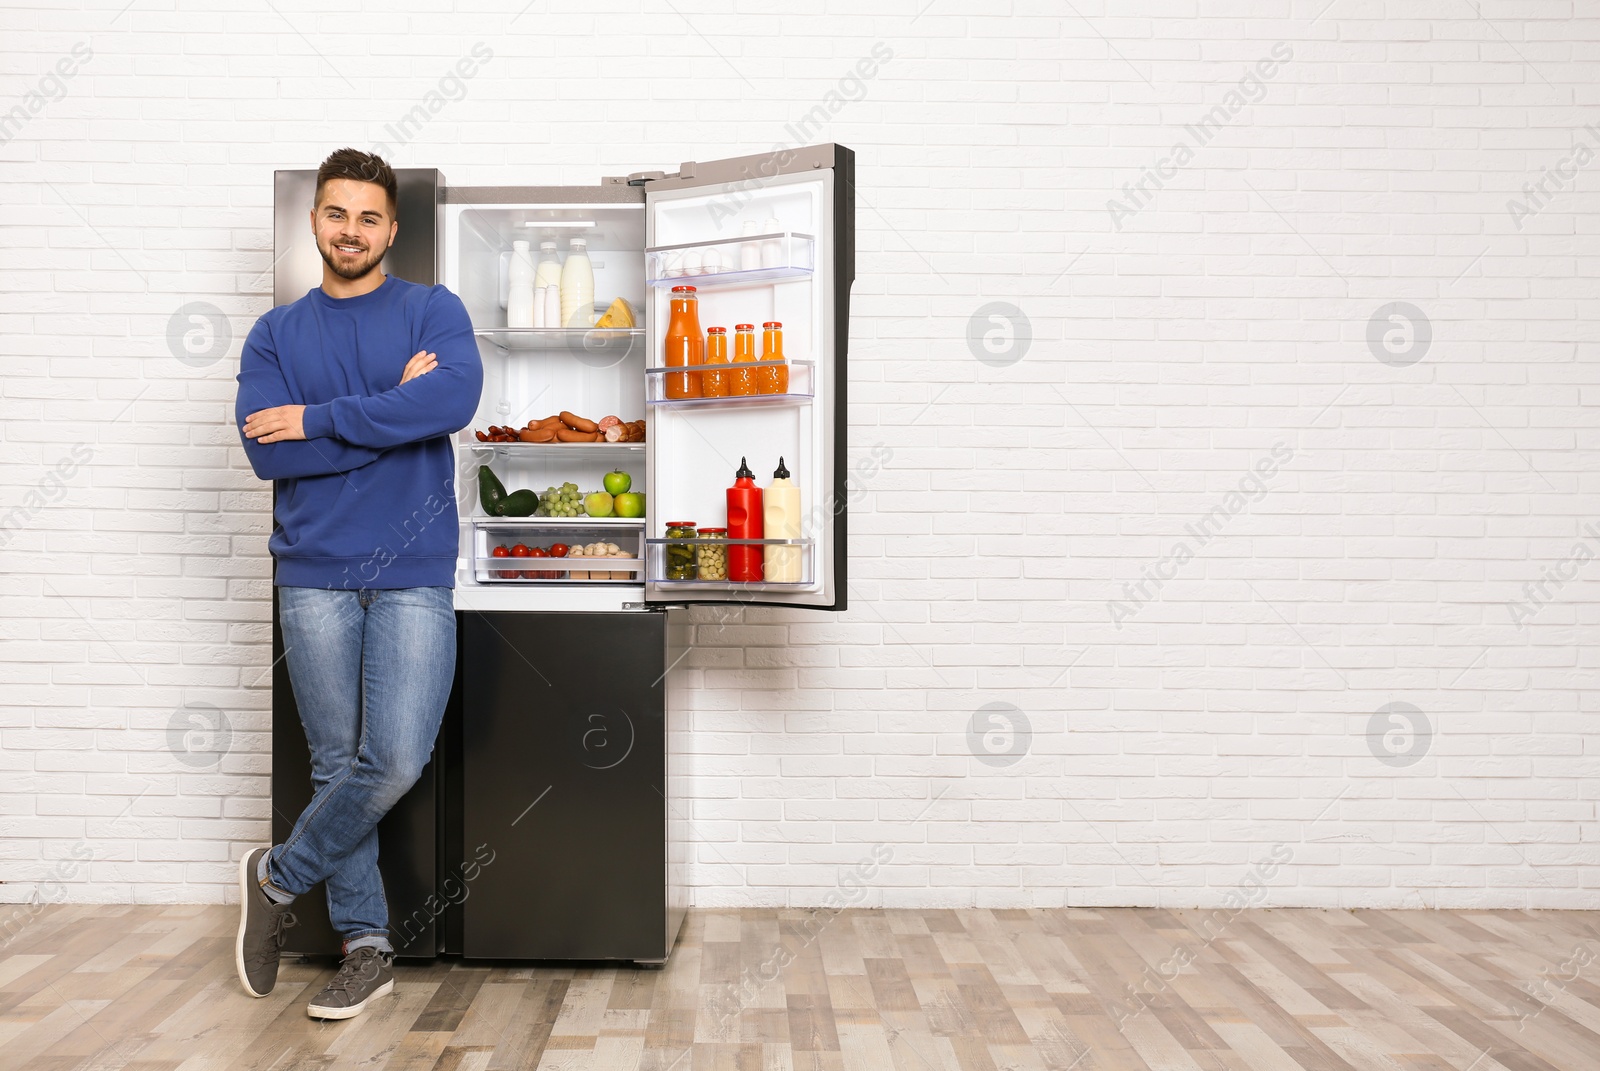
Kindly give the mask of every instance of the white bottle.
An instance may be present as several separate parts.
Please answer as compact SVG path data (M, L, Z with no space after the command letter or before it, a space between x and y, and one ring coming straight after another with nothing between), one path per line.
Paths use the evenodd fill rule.
M743 241L739 247L739 270L744 271L757 270L761 265L761 243L754 241ZM754 220L748 220L743 223L742 234L747 237L753 236L758 233L757 224Z
M761 267L766 268L781 267L784 263L784 252L785 240L780 237L770 237L761 242ZM769 235L780 233L784 230L781 223L776 217L769 217L763 225L762 233Z
M534 268L527 241L515 241L509 267L507 328L530 328L534 326L533 315L533 284Z
M545 328L559 328L561 324L560 314L561 308L561 288L555 284L544 288L545 311L544 316Z
M551 240L541 242L539 259L536 266L534 283L535 287L559 286L561 282L561 267L556 242ZM557 326L555 323L546 326Z
M550 326L546 314L546 296L549 286L537 285L538 277L536 272L535 279L535 286L533 292L533 328L542 329Z
M594 284L593 270L586 251L586 239L573 237L570 244L570 250L561 270L560 291L560 325L571 328L588 328L593 326Z
M801 534L801 497L799 489L792 481L781 457L772 482L762 493L764 538L799 539ZM792 583L801 581L801 546L779 546L769 545L763 548L763 579L767 581Z

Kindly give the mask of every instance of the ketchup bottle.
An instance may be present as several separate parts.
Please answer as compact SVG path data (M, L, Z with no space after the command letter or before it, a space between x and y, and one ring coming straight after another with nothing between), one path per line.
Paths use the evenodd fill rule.
M742 457L734 485L727 490L727 535L729 540L763 538L763 515L762 490L754 483L754 474L748 467L747 459ZM731 543L728 548L728 580L736 582L762 581L763 577L763 546Z

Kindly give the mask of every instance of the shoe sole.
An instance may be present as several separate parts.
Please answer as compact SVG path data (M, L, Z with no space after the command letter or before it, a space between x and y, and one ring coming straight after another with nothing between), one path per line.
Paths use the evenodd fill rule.
M372 1000L390 994L395 986L392 978L377 988L358 1004L346 1007L320 1007L314 1004L307 1005L308 1016L319 1019L342 1020L358 1016Z
M253 891L254 876L251 872L251 861L256 855L258 850L252 850L245 853L241 859L239 877L240 881L241 907L235 946L237 974L244 989L251 997L262 998L268 996L271 992L257 992L249 981L244 960L244 949L248 900Z

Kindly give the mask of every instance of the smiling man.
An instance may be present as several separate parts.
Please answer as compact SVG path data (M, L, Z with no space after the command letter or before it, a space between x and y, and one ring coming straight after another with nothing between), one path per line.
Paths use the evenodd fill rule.
M293 303L272 309L256 321L242 352L235 412L247 457L259 478L273 480L277 491L271 540L287 666L311 753L314 795L284 843L248 851L240 863L241 910L236 942L236 968L247 993L260 998L273 990L292 899L325 881L331 922L341 935L343 960L336 976L307 1007L313 1018L348 1019L394 988L387 907L378 866L377 823L418 779L433 749L455 670L453 592L458 537L452 434L470 423L481 394L482 368L470 321L460 299L442 286L422 286L388 276L379 267L399 232L396 177L381 157L341 148L321 163L310 221L324 264L322 284Z

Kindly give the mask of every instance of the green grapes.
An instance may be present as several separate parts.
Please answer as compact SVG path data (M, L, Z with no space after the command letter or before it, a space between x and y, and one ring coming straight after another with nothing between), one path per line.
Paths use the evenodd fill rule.
M549 487L541 496L535 515L559 518L585 516L586 512L576 483L566 482L559 487Z

